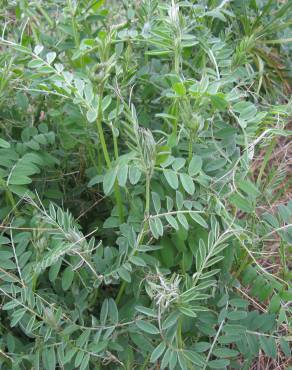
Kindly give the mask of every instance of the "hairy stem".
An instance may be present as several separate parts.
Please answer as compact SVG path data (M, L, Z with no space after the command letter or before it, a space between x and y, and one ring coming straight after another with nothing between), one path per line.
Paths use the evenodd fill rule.
M98 115L96 123L100 141L103 153L104 158L108 169L112 168L112 165L107 147L102 126L102 102L103 90L103 86L101 86L99 99L98 114ZM117 179L115 182L114 191L118 209L119 217L120 222L123 223L124 222L124 218L122 200L119 187L117 181Z

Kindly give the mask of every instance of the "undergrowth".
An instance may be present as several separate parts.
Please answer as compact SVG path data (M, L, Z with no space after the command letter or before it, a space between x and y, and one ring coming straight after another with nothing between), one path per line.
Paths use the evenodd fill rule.
M273 154L280 140L288 142L291 134L288 127L291 110L291 26L292 1L223 0L181 1L168 0L118 1L88 0L2 1L0 13L0 159L0 369L9 369L171 369L287 369L291 353L291 282L292 202L287 195L292 183L286 161L273 165Z

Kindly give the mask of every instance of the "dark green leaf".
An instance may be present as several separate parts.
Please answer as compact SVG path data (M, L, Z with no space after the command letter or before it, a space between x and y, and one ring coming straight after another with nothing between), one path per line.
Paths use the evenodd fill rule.
M193 156L189 164L188 171L189 175L192 176L196 175L201 169L202 167L202 158L198 156L194 155L196 156Z
M178 177L176 173L177 172L175 172L171 170L164 170L164 175L169 185L175 190L178 188Z
M149 322L141 320L137 320L139 321L136 321L136 326L137 324L138 328L145 332L149 334L159 334L159 331L156 326L155 326Z
M194 183L192 179L189 175L185 174L181 173L183 174L180 174L180 179L183 186L183 187L188 194L193 195L195 191L195 187Z
M161 342L154 350L151 355L150 360L153 363L155 363L162 355L166 347L165 343L163 342Z
M229 360L221 359L220 360L216 360L210 361L208 362L208 366L212 369L219 369L226 368L230 363L230 361Z

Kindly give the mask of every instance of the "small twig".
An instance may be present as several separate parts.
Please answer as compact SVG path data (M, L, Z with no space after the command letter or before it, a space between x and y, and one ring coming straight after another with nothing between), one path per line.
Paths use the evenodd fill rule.
M80 218L81 218L93 208L107 197L105 196L103 196L103 197L97 200L88 208L79 215L76 219L77 222Z
M14 362L13 358L8 355L0 349L0 354L7 358L8 359L12 362Z
M59 229L49 228L39 228L23 227L16 227L5 225L0 225L0 228L3 229L12 230L29 231L50 231L57 230Z

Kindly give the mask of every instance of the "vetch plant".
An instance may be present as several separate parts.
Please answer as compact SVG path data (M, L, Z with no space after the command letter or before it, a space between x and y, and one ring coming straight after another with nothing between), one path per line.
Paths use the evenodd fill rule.
M162 1L158 0L128 1L49 1L43 2L5 2L1 12L0 65L0 307L0 369L171 369L222 369L287 368L291 354L291 278L292 204L289 198L289 149L291 105L287 92L290 82L289 60L291 53L289 32L291 3L240 1Z

